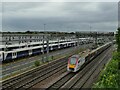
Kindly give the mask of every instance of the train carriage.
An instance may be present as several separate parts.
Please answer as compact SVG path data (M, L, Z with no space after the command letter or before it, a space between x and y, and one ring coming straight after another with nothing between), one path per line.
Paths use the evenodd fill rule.
M32 43L27 45L25 44L21 44L17 46L21 47L26 45L26 47L24 48L20 48L14 49L10 51L8 50L9 51L4 51L4 56L1 57L3 57L2 61L4 62L5 61L12 61L12 59L22 58L23 57L34 55L41 54L43 53L43 44L42 46L41 44L37 42L33 44ZM72 41L67 40L69 41L66 40L60 40L59 43L55 43L58 41L53 41L49 42L52 44L49 44L49 51L53 51L66 48L71 47L73 47L77 45L77 40L75 39ZM44 48L44 53L48 52L47 51L47 46L45 43ZM15 46L17 45L13 45L13 48ZM12 45L10 46L7 47L12 47ZM35 45L39 45L38 46L34 46ZM34 45L32 46L30 45Z
M43 48L42 50L43 46L41 45L39 46L33 47L29 47L18 49L16 49L12 51L5 51L4 54L4 61L10 61L10 60L19 58L33 55L42 54L43 50L42 52ZM49 50L52 51L59 49L58 48L58 44L50 44L49 46ZM44 45L44 53L48 52L47 51L47 45ZM61 44L65 46L66 43L63 43ZM63 46L63 48L64 48L64 47Z
M112 43L111 42L106 44L102 46L101 46L94 50L90 52L91 51L86 52L88 51L84 51L87 53L82 52L85 54L83 56L82 53L75 55L71 56L68 60L67 71L71 72L75 72L78 71L83 64L86 64L92 60L105 50L109 47L110 47Z
M78 71L85 62L86 58L85 58L88 54L89 53L89 49L87 50L82 52L82 53L71 56L68 61L67 70L73 72L74 72Z

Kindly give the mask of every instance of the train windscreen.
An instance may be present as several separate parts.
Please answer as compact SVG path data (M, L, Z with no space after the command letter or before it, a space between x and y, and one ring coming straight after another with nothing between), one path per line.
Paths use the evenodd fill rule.
M76 57L71 57L70 60L70 64L74 64L75 66L76 62Z

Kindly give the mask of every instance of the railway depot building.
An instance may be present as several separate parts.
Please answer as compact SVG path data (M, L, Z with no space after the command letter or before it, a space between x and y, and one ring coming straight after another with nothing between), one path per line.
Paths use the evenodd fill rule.
M2 34L0 37L0 44L5 45L19 44L24 43L37 42L39 42L43 40L43 35L44 35L44 37L48 36L48 35L40 34Z
M64 36L60 36L56 35L58 36L54 35L54 36L50 34L10 34L4 33L6 34L0 34L0 44L3 45L12 45L17 44L28 43L35 42L39 42L43 41L43 37L44 35L44 39L45 41L48 37L49 40L55 40L60 39L58 40L65 39L72 39L76 37L75 35L69 35L71 36L67 35L69 36L65 35Z
M75 32L72 36L72 34L68 35L70 34L66 35L66 33L64 36L64 34L61 36L57 34L56 35L48 34L39 34L41 33L37 34L26 34L12 33L14 34L10 33L11 34L5 33L1 33L0 31L0 45L8 45L17 44L28 43L35 42L39 42L43 40L43 35L44 37L44 39L48 37L50 41L51 40L53 40L60 39L58 40L62 39L66 39L79 38L84 38L91 37L95 38L96 36L95 32L91 32L93 33L89 32L90 33L86 32L81 32L77 33L77 31L75 35ZM97 33L97 38L102 38L106 39L106 37L109 38L113 38L113 37L112 33Z

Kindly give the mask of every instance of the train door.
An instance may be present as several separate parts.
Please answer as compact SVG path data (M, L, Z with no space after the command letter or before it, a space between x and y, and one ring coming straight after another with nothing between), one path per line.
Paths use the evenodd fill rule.
M69 43L67 41L66 46L67 47L69 47Z
M43 48L41 48L41 53L43 53Z
M75 41L73 45L74 47L75 45Z
M58 44L58 49L60 49L60 44Z
M18 58L17 57L17 52L13 52L12 55L12 59Z
M78 70L80 68L81 62L82 61L78 60Z
M64 44L64 48L65 47L68 45Z
M29 56L32 55L32 50L29 50Z
M79 69L82 65L82 62L80 58L78 61L78 67Z

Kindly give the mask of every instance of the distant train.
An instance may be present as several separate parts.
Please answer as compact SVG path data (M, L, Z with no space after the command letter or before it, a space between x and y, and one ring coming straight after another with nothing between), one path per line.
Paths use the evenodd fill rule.
M11 45L0 45L0 51L12 51L12 50L24 48L29 47L33 47L43 45L43 42L41 41L39 42L35 42L23 43ZM69 39L65 39L63 40L49 40L49 44L52 44L61 43L73 41L77 41L77 39L71 39L67 40ZM79 38L80 42L80 44L89 43L93 42L93 39L87 38ZM44 41L44 45L47 45L47 43L48 42Z
M47 52L47 46L45 43L44 47L44 51L43 50L43 46L42 45L32 46L30 47L18 48L7 51L0 51L0 61L3 62L9 62L19 58L30 56L34 55L41 54L44 52L45 53ZM77 46L78 44L77 40L73 40L75 41L63 41L65 42L62 41L58 43L51 44L50 42L49 46L49 50L50 52L53 51L66 48ZM87 39L87 40L82 41L82 40L78 43L82 45L83 44L89 43L92 43L92 41Z
M111 42L106 44L102 46L101 46L94 50L90 52L88 50L88 53L82 52L85 53L83 56L79 55L79 54L71 56L68 60L67 71L72 72L76 72L80 69L82 65L87 64L85 63L89 62L101 53L109 47L110 47L112 43Z
M11 45L0 45L0 51L12 51L12 50L24 48L29 47L33 47L43 45L43 42L41 41L39 42L35 42L23 43ZM49 44L54 44L60 42L58 43L69 42L70 40L58 40L60 41L56 40L51 40L50 39ZM48 44L46 43L48 42L44 41L44 45ZM75 40L73 39L71 40L73 41Z

